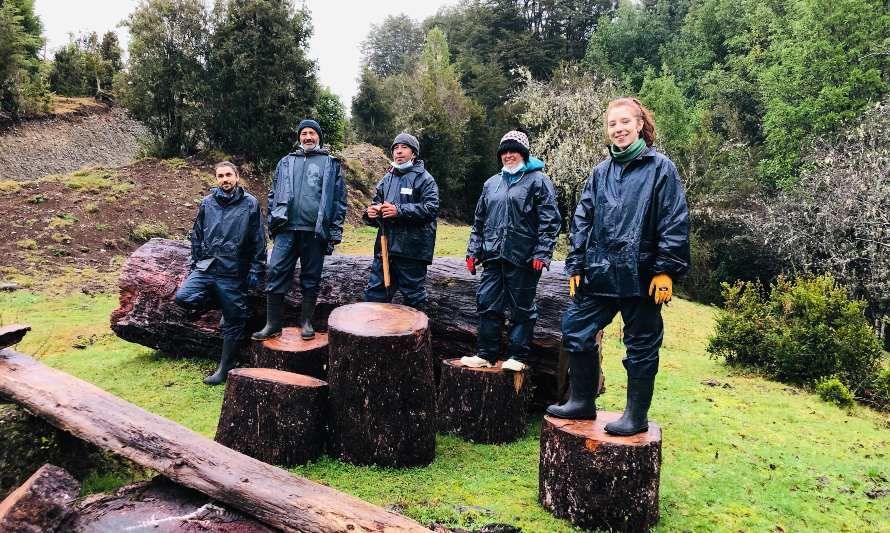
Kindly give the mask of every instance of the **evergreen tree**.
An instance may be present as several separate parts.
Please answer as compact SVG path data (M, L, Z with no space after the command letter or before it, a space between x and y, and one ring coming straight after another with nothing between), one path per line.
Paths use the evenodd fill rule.
M14 118L21 112L46 111L49 106L49 98L48 89L40 71L40 62L37 54L44 43L42 36L42 25L33 8L33 0L0 0L0 111L9 112Z
M318 100L313 115L319 123L324 133L324 142L330 145L335 151L343 148L346 135L346 131L347 121L344 107L339 97L328 88L325 87L320 90Z
M362 51L364 58L364 63L369 70L381 77L410 73L414 68L424 42L425 35L422 26L406 15L402 14L397 16L389 16L379 25L372 24L367 37L362 43Z
M379 76L369 69L365 68L362 72L357 94L353 98L351 106L353 126L359 139L381 147L388 148L391 141L397 133L394 121L393 103L387 92L384 82Z
M208 69L211 76L211 118L209 132L212 143L226 152L240 154L262 166L270 166L289 150L296 137L294 130L300 119L310 115L317 101L319 93L315 75L316 66L307 56L305 52L311 32L309 13L304 10L295 10L288 0L220 0L216 6L215 14L217 21L211 42Z

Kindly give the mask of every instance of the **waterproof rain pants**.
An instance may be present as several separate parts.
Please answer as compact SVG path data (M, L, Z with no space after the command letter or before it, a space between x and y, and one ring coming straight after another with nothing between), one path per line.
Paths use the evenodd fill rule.
M217 275L199 270L193 270L174 295L176 303L183 307L198 311L217 307L221 307L224 320L222 331L223 338L229 340L240 341L244 338L248 312L246 302L246 296L248 289L247 280L234 277Z
M318 295L327 243L315 233L310 231L300 231L286 230L276 233L268 269L268 278L266 284L266 292L272 294L287 294L292 288L294 271L298 258L300 262L300 284L303 297Z
M535 301L536 289L541 273L530 268L517 266L505 260L493 259L484 262L480 283L477 293L477 307L480 317L477 350L478 356L493 362L497 361L500 350L500 333L505 321L505 311L510 310L510 323L507 335L508 342L507 355L521 362L528 362L529 347L538 313Z
M365 301L389 303L397 291L402 293L404 304L419 310L425 310L428 296L425 284L427 269L427 263L421 260L390 256L390 271L391 285L388 291L384 284L383 267L380 255L375 255L364 297Z

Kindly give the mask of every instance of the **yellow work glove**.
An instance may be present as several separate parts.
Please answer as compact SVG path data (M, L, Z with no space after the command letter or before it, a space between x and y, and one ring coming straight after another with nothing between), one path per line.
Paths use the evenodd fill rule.
M569 294L571 298L574 298L576 290L580 285L581 281L581 277L578 273L569 277Z
M672 280L669 275L662 273L661 274L657 274L652 278L649 289L649 295L654 297L654 302L657 304L663 304L669 302L672 296Z

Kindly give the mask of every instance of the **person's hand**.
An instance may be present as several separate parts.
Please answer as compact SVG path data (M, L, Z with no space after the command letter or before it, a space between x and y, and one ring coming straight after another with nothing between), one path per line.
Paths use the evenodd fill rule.
M382 207L378 204L373 204L367 207L367 214L369 218L374 219L378 217L380 212L380 207Z
M397 216L398 212L397 207L393 204L389 202L384 202L379 210L382 214L383 218L392 218Z
M569 277L569 294L571 298L575 298L575 294L581 283L581 274L574 274Z
M669 302L672 297L672 280L669 275L663 273L653 276L649 289L649 295L653 296L655 304L661 304Z
M251 272L248 276L248 288L253 289L259 287L263 281L262 277L256 272Z
M471 256L466 257L466 266L469 273L476 276L477 271L476 269L477 259Z
M532 269L539 272L542 271L546 264L543 260L535 258L532 262Z

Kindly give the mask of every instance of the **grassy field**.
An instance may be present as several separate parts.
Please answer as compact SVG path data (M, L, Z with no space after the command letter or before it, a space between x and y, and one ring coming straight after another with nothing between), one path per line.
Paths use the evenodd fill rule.
M664 440L659 531L801 531L890 531L890 418L860 406L848 411L822 402L813 394L730 369L706 356L705 347L712 326L714 309L678 299L665 310L666 336L651 418L663 426ZM200 380L215 367L212 361L169 358L146 348L121 341L110 332L107 318L118 301L115 294L61 296L23 291L0 295L0 323L27 322L35 328L17 348L52 366L74 374L155 413L168 417L204 435L213 436L224 389L205 387ZM450 436L438 436L436 461L428 467L400 470L350 466L326 458L292 471L380 505L390 506L426 524L434 521L471 528L494 522L510 523L530 532L574 531L568 523L554 518L537 503L539 417L535 416L524 439L508 445L474 445ZM607 410L623 409L625 376L620 361L623 350L614 324L607 330L605 370L608 388L598 405ZM467 228L442 226L436 253L463 256ZM350 231L341 251L357 253L369 250L372 234L363 230Z

